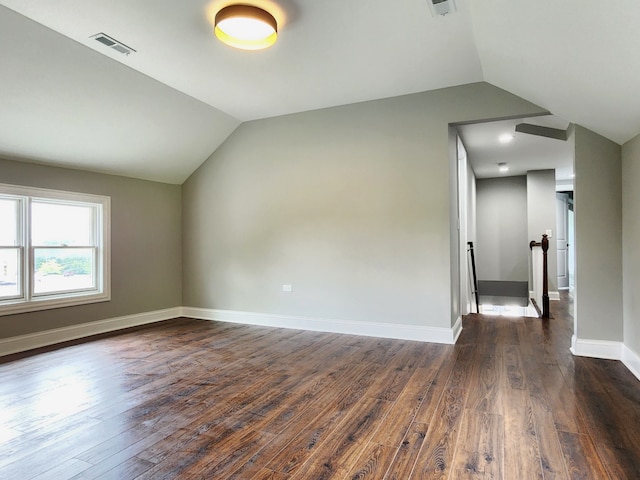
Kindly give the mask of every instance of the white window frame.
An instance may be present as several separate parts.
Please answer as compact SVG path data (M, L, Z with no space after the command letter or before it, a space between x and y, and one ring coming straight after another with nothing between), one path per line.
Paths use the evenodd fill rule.
M16 198L19 202L18 229L20 256L19 274L22 294L19 298L11 298L0 300L0 316L107 301L111 300L110 255L110 197L97 195L4 184L0 184L0 196ZM94 288L42 294L34 294L34 255L35 247L31 240L31 204L33 200L38 201L42 200L60 204L91 206L95 208L93 231L94 240L93 245L86 247L96 249Z

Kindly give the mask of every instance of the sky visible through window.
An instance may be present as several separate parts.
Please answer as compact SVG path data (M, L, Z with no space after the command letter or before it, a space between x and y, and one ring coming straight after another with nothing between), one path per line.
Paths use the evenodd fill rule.
M92 206L81 206L63 205L33 201L32 206L32 244L39 246L88 246L92 244Z
M0 229L0 246L17 246L17 215L18 201L10 199L0 199L0 225L2 226Z

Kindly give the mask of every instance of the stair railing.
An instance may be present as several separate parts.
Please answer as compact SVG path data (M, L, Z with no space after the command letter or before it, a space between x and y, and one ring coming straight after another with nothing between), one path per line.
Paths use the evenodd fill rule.
M542 297L541 295L542 311L535 298L531 298L541 318L547 319L550 317L549 306L548 281L548 256L549 242L547 234L543 234L541 242L531 241L529 245L532 252L533 283L534 297L539 287L537 284L537 276L535 270L537 267L536 262L534 262L533 247L541 247L542 251Z
M476 312L480 314L480 306L478 294L478 285L475 260L474 246L472 241L467 242L468 246L467 252L470 254L470 260L472 268L472 275L473 289L472 294L475 298L476 308Z

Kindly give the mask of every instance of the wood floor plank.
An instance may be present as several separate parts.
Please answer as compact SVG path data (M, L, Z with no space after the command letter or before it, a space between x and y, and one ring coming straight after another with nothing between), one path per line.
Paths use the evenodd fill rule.
M364 449L356 461L351 464L346 464L343 471L348 472L340 478L347 478L353 480L383 480L384 477L397 453L397 448L370 442Z
M443 361L434 378L430 385L428 390L418 411L415 418L415 422L420 423L429 424L430 423L444 391L450 376L456 364L456 359L459 352L455 349L450 349L443 355Z
M540 461L543 474L545 480L554 480L567 478L568 474L564 460L561 451L561 447L553 415L546 405L541 403L535 399L531 398L537 433L540 455Z
M504 345L504 348L502 352L502 356L504 363L504 368L508 385L512 389L517 389L522 390L526 388L525 381L525 374L523 368L520 349L518 347L511 345Z
M292 480L304 480L310 478L318 479L341 478L349 471L354 462L360 457L363 447L367 445L371 437L388 411L391 405L388 401L363 396L346 414L341 422L336 426L331 435L321 442L303 466L294 473L281 471L290 474Z
M610 478L596 451L595 447L591 439L585 435L579 435L567 432L559 432L560 441L568 472L569 478L573 479L596 480L609 480Z
M67 480L71 478L76 474L85 471L92 466L86 462L75 459L69 459L42 473L31 478L34 480Z
M216 457L213 461L203 460L202 465L195 464L185 471L182 475L198 478L212 478L221 479L229 477L237 468L237 466L245 463L251 458L255 451L259 451L273 439L274 435L263 432L246 429L228 437L225 443L216 442Z
M507 479L516 478L543 479L542 467L538 434L531 401L527 391L519 389L510 389L509 393L503 396L504 408L505 440L504 461L504 474Z
M0 467L0 478L17 479L29 478L49 470L55 465L72 459L85 450L102 442L100 435L96 435L96 431L100 431L103 425L99 422L85 425L81 428L66 432L58 438L53 437L49 442L42 444L35 442L31 445L25 447L9 456L5 456L3 463Z
M274 437L271 441L262 448L258 450L245 462L241 465L236 465L236 467L225 479L241 480L263 475L273 471L265 467L270 462L289 444L297 438L299 438L307 431L307 427L319 416L318 411L312 407L306 410L299 422L295 422L292 427Z
M409 479L416 463L420 451L427 434L428 427L426 424L414 422L409 431L399 446L397 453L390 466L383 480L402 480Z
M252 480L287 480L288 476L287 475L264 468L255 475L249 478ZM250 477L244 477L245 479Z
M529 390L532 396L542 408L551 415L556 429L562 431L577 433L587 433L587 428L577 402L576 397L570 390L559 367L555 365L545 364L536 364L539 374L538 379L531 386Z
M429 427L411 477L412 480L435 479L447 479L451 471L465 400L466 392L460 388L446 388L434 415L433 420Z
M130 457L124 459L117 456L108 462L103 462L86 469L77 475L68 479L71 480L102 480L106 479L123 480L133 480L153 467L154 464L135 457Z
M488 353L480 350L474 365L475 372L470 381L469 387L468 408L474 409L478 411L497 414L502 414L502 403L501 396L504 392L500 387L499 382L504 374L503 370L505 367L501 357L497 352L493 351Z
M428 430L412 474L411 479L446 479L451 472L452 464L462 416L468 394L467 384L473 367L473 361L476 354L476 345L463 345L458 350L458 354L450 374L446 382L444 391L437 404L430 422Z
M281 472L288 475L297 472L301 467L320 446L328 436L333 435L336 428L351 411L363 398L367 383L363 386L354 380L347 380L347 385L343 385L344 389L338 397L316 413L315 408L302 417L304 427L294 432L295 436L286 442L275 456L267 463L266 467L272 470ZM367 370L361 367L355 370L361 373ZM359 379L367 378L363 375L355 375ZM285 443L278 440L279 444Z
M413 374L410 381L391 408L390 412L381 423L380 427L374 435L373 441L387 446L398 447L401 443L415 419L416 414L420 408L435 375L435 370L420 367Z
M469 479L504 479L503 465L504 451L504 425L502 416L474 410L466 409L461 420L460 434L455 456L454 463L450 478L458 480Z
M615 473L611 478L640 477L640 435L637 426L640 422L640 412L637 407L640 403L637 399L638 394L633 387L638 383L635 378L620 379L620 388L600 388L610 382L610 368L614 366L612 361L584 362L585 359L577 359L575 366L576 372L580 377L586 379L583 385L575 387L576 402L587 426L587 431L608 470ZM626 473L620 473L619 469Z
M612 480L627 480L640 479L640 464L637 460L638 456L637 448L631 447L613 446L606 442L595 442L595 447L605 469Z
M204 466L209 463L215 462L218 457L215 447L216 443L215 439L207 435L190 432L184 432L184 436L173 444L166 443L163 451L156 462L147 459L143 459L156 464L136 478L140 480L167 480L181 477L192 478L194 476L186 473L190 470L196 468L200 469Z

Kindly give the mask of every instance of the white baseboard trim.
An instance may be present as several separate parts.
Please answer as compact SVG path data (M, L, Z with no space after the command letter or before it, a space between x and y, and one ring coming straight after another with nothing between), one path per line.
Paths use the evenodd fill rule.
M183 307L183 316L199 319L242 324L323 332L377 337L447 344L454 344L462 329L461 317L452 328L448 328L368 322L352 321L270 314L187 307Z
M559 301L560 299L560 295L559 291L550 291L548 292L549 296L549 300L552 301ZM533 291L529 291L529 298L534 298L534 293Z
M572 345L570 349L573 355L621 361L634 376L640 380L640 356L621 342L578 339L574 334L572 337Z
M462 316L459 316L453 327L452 326L453 342L451 343L455 344L457 341L462 331Z
M625 345L623 345L622 350L622 361L629 370L640 380L640 356Z
M580 339L573 335L572 340L571 352L576 356L590 357L603 359L620 360L622 359L622 352L623 342L595 340Z
M448 344L455 344L462 330L462 318L459 317L452 328L447 328L367 322L362 322L278 315L185 307L174 307L174 308L107 319L18 336L0 339L0 357L82 338L185 316L199 319L264 326L367 336Z
M98 334L105 333L175 318L183 316L182 306L168 309L125 316L86 323L13 337L0 340L0 356L12 354L65 342Z

